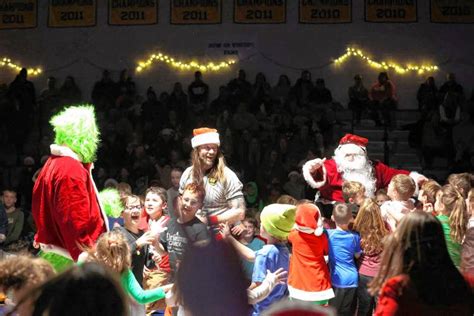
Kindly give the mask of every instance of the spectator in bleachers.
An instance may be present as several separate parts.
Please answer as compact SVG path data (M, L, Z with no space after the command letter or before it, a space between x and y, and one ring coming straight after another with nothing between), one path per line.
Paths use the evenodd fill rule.
M38 103L39 107L38 111L39 113L39 123L41 134L44 135L49 130L49 126L48 121L53 113L57 111L60 105L60 94L58 89L56 86L57 81L55 77L51 76L47 78L47 88L42 91L38 99Z
M197 114L201 114L206 108L208 102L209 94L209 87L202 79L202 73L199 71L195 71L194 76L195 80L188 86L188 92L190 105L192 106L193 111Z
M292 95L295 97L297 106L301 108L307 106L309 101L309 96L314 87L311 79L311 74L308 70L304 70L301 74L301 76L296 82L292 89Z
M232 123L233 129L237 132L242 132L246 130L253 132L258 131L258 122L255 117L252 113L248 111L248 105L245 103L240 103L235 114L233 115L232 119Z
M385 126L391 126L391 118L390 111L395 110L397 106L397 100L396 95L395 86L388 76L387 72L381 72L378 76L378 81L373 84L369 92L369 97L371 101L372 113L373 119L378 127L382 125L378 112L381 112L383 117Z
M252 94L252 85L246 79L246 74L244 70L240 69L238 73L238 77L230 81L227 86L231 95L232 109L235 109L237 105L241 102L245 102L249 100Z
M3 246L3 244L6 238L8 231L8 217L2 202L0 205L0 246L4 247Z
M436 85L434 77L430 76L426 80L425 82L421 84L417 92L418 108L421 112L423 117L425 116L427 112L430 112L436 109L438 105L437 96L438 98L438 89Z
M287 102L290 96L291 88L291 84L290 80L287 75L283 74L279 77L278 83L272 88L272 90L271 95L274 100L279 100L280 104L285 105Z
M143 101L141 112L141 116L143 121L151 125L150 128L155 133L160 130L166 120L168 114L165 109L163 105L159 102L156 94L153 88L149 87L146 93L146 99L144 103Z
M328 88L326 88L324 79L320 78L317 78L315 84L314 88L311 91L309 97L309 101L312 102L317 105L327 105L331 104L333 100L331 92Z
M115 98L117 97L116 92L117 94L117 87L115 83L111 78L109 70L104 70L102 73L102 78L95 83L91 94L91 98L94 105L96 105L98 109L102 110L106 110L109 106L114 104Z
M135 96L136 92L136 85L135 83L132 79L127 69L123 69L120 73L119 75L119 79L117 83L117 91L122 91L127 95L132 97Z
M369 100L368 91L363 84L362 76L358 74L354 76L354 85L349 88L348 93L349 97L349 101L348 108L353 111L353 121L355 118L355 124L358 125L360 124L362 112L369 108Z
M3 206L6 212L8 219L8 229L4 243L5 246L15 243L19 240L23 229L24 221L24 214L22 210L16 207L17 197L17 193L12 189L7 189L3 191L2 200Z
M271 87L267 81L265 75L260 72L255 76L255 81L252 87L252 99L251 106L249 111L255 114L259 110L260 106L266 98L270 97L271 91Z
M461 103L462 102L464 101L464 90L462 86L456 81L456 78L454 73L448 73L446 77L447 81L443 83L439 90L439 100L442 101L444 100L447 93L449 92L454 93Z
M209 106L209 114L215 117L216 117L220 114L225 110L230 110L229 89L225 86L220 86L219 89L219 93L217 97L217 98L212 101L211 102Z
M189 109L188 106L188 96L184 93L181 82L176 82L173 87L173 90L169 98L169 111L173 110L178 118L181 122L186 122L187 118L188 118L187 114Z
M80 89L77 85L73 76L67 76L63 84L60 88L59 91L61 99L62 106L67 105L73 105L78 103L82 101L82 93Z

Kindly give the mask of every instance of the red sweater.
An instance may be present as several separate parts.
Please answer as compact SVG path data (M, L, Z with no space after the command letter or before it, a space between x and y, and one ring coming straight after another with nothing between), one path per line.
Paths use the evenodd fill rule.
M32 212L37 228L37 232L34 240L39 243L60 247L68 251L74 262L82 251L78 245L92 246L97 239L102 233L107 231L106 225L99 204L94 184L90 175L91 164L84 164L74 158L66 156L56 156L52 155L47 161L41 171L34 185L32 199Z

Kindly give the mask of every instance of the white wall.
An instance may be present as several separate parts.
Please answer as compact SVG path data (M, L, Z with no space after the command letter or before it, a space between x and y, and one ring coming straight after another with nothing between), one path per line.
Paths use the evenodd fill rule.
M14 60L30 66L40 65L47 69L53 69L79 59L75 64L60 70L50 71L33 80L38 90L44 89L47 76L54 75L62 80L67 74L73 74L85 95L89 96L94 81L100 77L100 70L80 59L85 58L102 67L117 71L122 68L134 68L136 61L145 57L156 49L188 60L192 57L205 59L209 42L242 41L256 42L256 50L283 64L298 68L304 68L322 64L344 53L346 46L350 44L358 45L376 59L392 59L401 63L430 62L439 64L447 61L435 75L438 85L444 82L445 72L455 72L460 83L470 92L474 84L474 24L435 24L429 22L429 0L418 0L418 22L410 24L380 24L364 22L363 0L353 0L353 22L349 24L329 25L308 25L298 24L298 0L288 0L287 23L275 25L239 25L232 22L232 0L223 0L223 23L219 25L205 25L183 26L169 24L169 1L160 0L159 24L150 26L107 26L107 6L105 0L99 1L97 26L88 28L53 29L47 27L47 0L40 0L38 28L34 29L0 31L0 55L8 55ZM375 79L378 71L367 67L361 60L353 59L339 68L332 66L312 70L313 78L323 77L336 99L345 103L347 99L346 92L355 73L362 73L368 86ZM301 71L279 66L258 55L237 64L229 71L205 74L205 79L211 86L214 93L219 85L229 80L239 68L245 68L252 82L257 72L262 71L273 85L281 73L286 73L294 83ZM134 77L141 93L151 84L157 91L170 90L174 81L182 81L186 84L192 80L192 72L179 73L162 65ZM395 75L391 77L397 85L401 108L414 108L416 90L423 77L415 74ZM0 82L10 82L15 76L10 71L0 70Z

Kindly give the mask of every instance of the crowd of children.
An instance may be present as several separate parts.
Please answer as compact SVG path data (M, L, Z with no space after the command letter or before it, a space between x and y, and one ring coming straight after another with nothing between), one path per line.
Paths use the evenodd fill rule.
M0 262L0 285L7 298L6 303L20 315L29 315L38 310L52 311L58 303L47 298L45 292L54 295L50 287L67 281L70 286L79 278L116 276L108 286L117 286L115 297L124 300L112 311L118 315L143 315L161 310L170 315L198 315L189 291L189 287L203 296L211 289L196 283L201 269L212 269L194 257L196 274L188 274L193 268L189 254L205 254L209 245L225 244L240 256L227 255L217 264L239 266L241 283L247 285L247 307L227 307L230 315L244 312L253 315L262 315L277 301L309 303L320 313L331 315L331 307L340 315L429 315L442 314L471 315L473 311L474 191L471 174L453 174L443 186L432 180L425 181L419 188L408 175L394 176L386 190L377 191L374 198L366 198L364 184L348 180L343 185L344 203L334 204L331 218L324 218L322 212L312 201L295 199L289 196L281 196L276 203L265 206L261 211L252 210L243 221L244 233L233 236L228 225L202 221L195 215L202 207L206 192L201 184L187 183L181 195L153 186L147 189L144 197L134 195L124 186L120 192L123 209L112 230L101 235L93 247L83 251L76 266L55 277L53 269L43 259L20 256L11 257ZM235 286L222 279L216 269L216 281L223 289ZM103 271L93 264L105 266L108 271ZM226 263L231 258L239 262ZM102 315L111 315L104 309ZM180 181L173 181L176 188Z

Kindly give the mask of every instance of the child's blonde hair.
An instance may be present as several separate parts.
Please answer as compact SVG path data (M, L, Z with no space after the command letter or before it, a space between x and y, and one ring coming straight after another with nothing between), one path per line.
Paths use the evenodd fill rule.
M429 203L434 204L436 201L436 196L437 192L441 189L441 185L437 184L439 183L433 180L430 180L423 183L420 189L423 192L422 195L426 196L428 204Z
M90 260L104 265L116 273L121 274L131 267L131 255L129 246L123 234L119 231L114 230L102 234L98 239L94 248L89 250L88 251Z
M344 181L342 186L342 190L344 201L349 204L349 199L355 199L357 195L361 193L364 194L365 192L365 188L363 184L359 182L355 181Z
M366 254L379 254L383 249L383 240L389 233L382 218L380 208L376 201L373 199L367 198L360 207L353 226L355 231L359 232L361 239L361 247Z
M297 203L298 201L293 197L289 195L284 194L279 197L276 202L278 204L282 204L297 205Z
M454 186L461 194L464 198L467 198L468 193L471 188L471 175L468 173L461 173L457 174L451 174L448 178L448 183Z
M127 204L129 204L129 200L134 201L138 201L143 208L143 201L141 197L137 195L124 193L124 194L121 195L121 199L122 203L126 208Z
M395 175L391 180L391 183L393 183L393 187L396 192L401 200L407 200L414 195L416 189L416 185L414 181L410 176L403 174L397 174L399 175Z
M447 184L441 188L442 194L439 198L440 198L440 202L444 207L444 211L448 214L449 218L449 225L451 229L451 236L452 240L458 243L461 243L464 237L467 228L468 220L467 208L466 205L465 200L459 191L451 184Z

